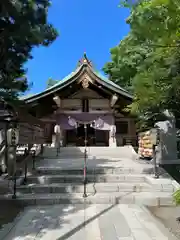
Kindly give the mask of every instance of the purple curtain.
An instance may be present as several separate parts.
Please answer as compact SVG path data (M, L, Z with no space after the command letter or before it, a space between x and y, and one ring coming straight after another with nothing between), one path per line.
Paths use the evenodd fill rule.
M94 121L93 127L99 130L110 130L110 128L113 123L113 118L112 114L100 114L88 113L82 112L84 113L76 113L68 115L64 114L59 114L57 117L57 123L60 124L61 128L65 130L75 129L74 128L74 127L70 125L69 124L68 119L69 121L69 118L75 119L76 122L81 124L83 123L92 124ZM98 124L100 122L103 124Z

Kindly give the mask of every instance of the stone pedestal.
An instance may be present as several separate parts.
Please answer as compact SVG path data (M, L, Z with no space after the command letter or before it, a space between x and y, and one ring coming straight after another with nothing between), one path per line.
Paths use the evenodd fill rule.
M56 137L54 133L52 136L52 140L51 147L55 147L56 141Z
M7 150L8 158L8 163L7 166L8 164L7 172L8 170L8 175L10 176L14 176L14 175L16 171L16 147L14 146L9 146Z
M117 147L117 142L115 137L114 140L111 136L109 139L109 147Z
M56 147L56 136L54 133L52 136L52 140L51 147ZM59 140L61 148L63 145L63 139L61 138Z
M113 122L110 128L109 135L109 147L117 147L116 134L116 125L113 123L115 122Z

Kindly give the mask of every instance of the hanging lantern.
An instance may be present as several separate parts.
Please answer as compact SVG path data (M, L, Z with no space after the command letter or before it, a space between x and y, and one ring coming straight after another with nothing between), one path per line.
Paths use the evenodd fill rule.
M8 129L7 134L7 144L11 146L16 146L19 142L19 130L16 128L10 128L12 129Z

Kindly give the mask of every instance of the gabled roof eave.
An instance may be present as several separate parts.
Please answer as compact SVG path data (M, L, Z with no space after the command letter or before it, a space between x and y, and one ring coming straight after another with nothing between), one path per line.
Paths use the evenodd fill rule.
M115 93L119 95L121 95L132 100L133 98L134 97L125 90L118 85L102 76L102 78L88 63L84 63L78 67L75 71L51 87L47 89L46 89L42 92L22 99L27 103L30 103L35 101L52 94L54 93L54 95L57 91L61 90L74 82L78 77L82 73L83 69L88 69L93 76L94 74L94 77L99 84L101 84Z
M133 99L133 96L126 91L126 90L122 88L118 85L113 82L112 83L114 84L110 84L110 80L108 80L108 82L102 78L92 69L91 69L93 74L94 74L99 81L99 83L103 85L104 86L105 86L110 89L116 93L124 96L130 99Z
M68 77L70 78L65 77L64 79L60 81L56 84L49 88L44 90L43 92L39 93L36 94L27 98L22 99L27 103L30 103L37 100L41 98L49 95L55 93L55 92L60 90L64 87L66 87L70 84L75 80L74 77L79 74L79 73L81 70L83 66L80 66L80 67L76 69L76 71L71 74L72 75Z

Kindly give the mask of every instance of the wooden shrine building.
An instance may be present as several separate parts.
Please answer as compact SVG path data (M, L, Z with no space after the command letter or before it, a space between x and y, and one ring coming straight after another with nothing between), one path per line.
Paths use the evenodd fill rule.
M44 123L46 142L53 145L54 143L54 128L55 124L59 124L61 131L61 142L63 146L84 146L85 124L87 127L87 141L89 146L107 146L112 147L130 144L135 145L136 141L136 132L134 119L122 110L132 102L132 96L127 91L106 78L96 71L86 55L85 53L83 57L79 62L76 70L53 86L40 93L24 98L25 102L29 105L31 114L40 119Z

